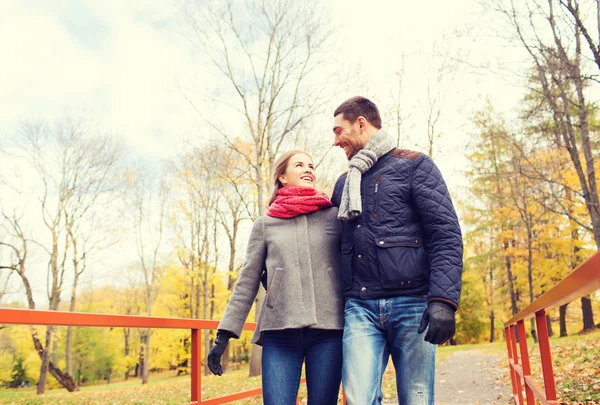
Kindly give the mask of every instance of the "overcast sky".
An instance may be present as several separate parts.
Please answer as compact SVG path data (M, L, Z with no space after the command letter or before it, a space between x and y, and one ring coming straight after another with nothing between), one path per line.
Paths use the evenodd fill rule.
M38 118L51 120L70 115L86 115L102 129L119 134L134 155L150 162L173 156L182 149L188 139L199 136L201 121L184 96L189 84L212 83L213 70L183 36L182 0L80 0L0 0L0 47L2 51L0 85L0 137L12 134L23 120ZM485 28L491 22L474 0L397 1L322 0L322 11L330 14L338 51L330 57L343 68L351 67L360 72L360 79L330 104L331 113L342 100L358 93L374 99L380 106L389 101L390 90L395 86L394 75L401 65L403 54L405 75L403 101L407 115L405 148L420 148L425 140L424 105L428 80L432 80L438 62L430 55L444 52L468 64L460 64L445 93L446 99L438 129L443 138L433 156L449 182L452 192L458 194L465 180L461 174L466 165L464 153L470 133L469 118L489 97L501 111L511 111L518 103L520 90L504 80L483 71L475 72L466 66L509 58L506 48L495 47L493 32ZM329 114L316 121L316 132L332 137ZM333 154L343 160L341 149Z

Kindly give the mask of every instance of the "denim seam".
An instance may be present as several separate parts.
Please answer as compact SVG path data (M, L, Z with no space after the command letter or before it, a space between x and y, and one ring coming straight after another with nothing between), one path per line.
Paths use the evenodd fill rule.
M379 374L378 389L376 393L376 398L377 403L381 404L381 400L379 397L380 391L382 394L382 383L383 375L385 370L382 369L383 363L384 354L385 352L386 343L385 341L382 347L380 355L379 363L378 368L379 366Z
M306 363L305 362L306 357L304 356L301 361L301 362L298 374L296 378L296 380L294 398L298 399L298 396L300 381L302 370L302 364Z

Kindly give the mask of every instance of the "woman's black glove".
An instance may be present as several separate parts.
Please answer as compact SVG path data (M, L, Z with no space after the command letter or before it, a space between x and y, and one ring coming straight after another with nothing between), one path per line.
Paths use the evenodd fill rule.
M221 364L221 358L228 344L229 339L235 335L229 331L223 330L218 330L216 336L214 344L208 354L207 361L208 366L211 372L215 375L223 375L223 370Z
M451 338L452 338L455 333L455 309L449 304L439 301L431 301L423 314L418 331L419 334L423 333L429 324L429 327L424 339L432 344L442 344Z

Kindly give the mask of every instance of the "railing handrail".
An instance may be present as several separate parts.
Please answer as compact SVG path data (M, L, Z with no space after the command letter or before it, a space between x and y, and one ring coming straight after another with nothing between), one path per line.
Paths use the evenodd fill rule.
M262 394L262 388L257 388L205 400L201 400L201 374L202 360L200 355L202 350L201 335L200 330L214 329L218 327L219 321L211 320L180 318L151 317L147 316L87 313L7 308L0 308L0 324L31 325L94 327L117 327L185 329L191 330L191 401L188 405L211 405L224 404L232 401ZM244 324L243 330L256 330L256 323L250 322ZM305 382L306 378L302 378L300 382Z
M57 326L113 327L156 328L179 329L216 329L219 323L219 320L212 320L181 318L158 317L93 313L58 311L6 308L0 308L0 324L34 325ZM256 330L256 322L246 322L244 326L243 330Z
M516 324L520 320L533 316L537 312L544 309L549 309L566 304L576 299L590 294L595 291L600 290L600 251L596 253L575 269L567 276L550 290L532 302L532 303L505 322L505 326Z
M557 394L546 316L546 310L568 303L576 299L590 294L595 291L600 290L600 252L596 252L549 291L541 296L524 309L505 322L505 332L511 379L514 400L517 405L533 405L537 399L544 405L558 405ZM532 378L529 355L526 328L524 319L535 315L535 320L544 385L544 389ZM523 387L525 391L525 398L523 394Z

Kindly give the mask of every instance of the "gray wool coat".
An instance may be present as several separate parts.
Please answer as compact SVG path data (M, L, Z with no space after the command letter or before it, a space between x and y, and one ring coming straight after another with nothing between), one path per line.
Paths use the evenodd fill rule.
M239 275L236 285L218 329L227 330L239 337L260 286L263 269L267 270L267 293L261 310L252 342L262 346L262 335L264 331L307 327L332 330L342 330L344 305L341 282L340 265L340 255L341 227L337 218L337 208L333 207L288 219L283 219L266 216L258 218L253 226L248 245L245 263Z

